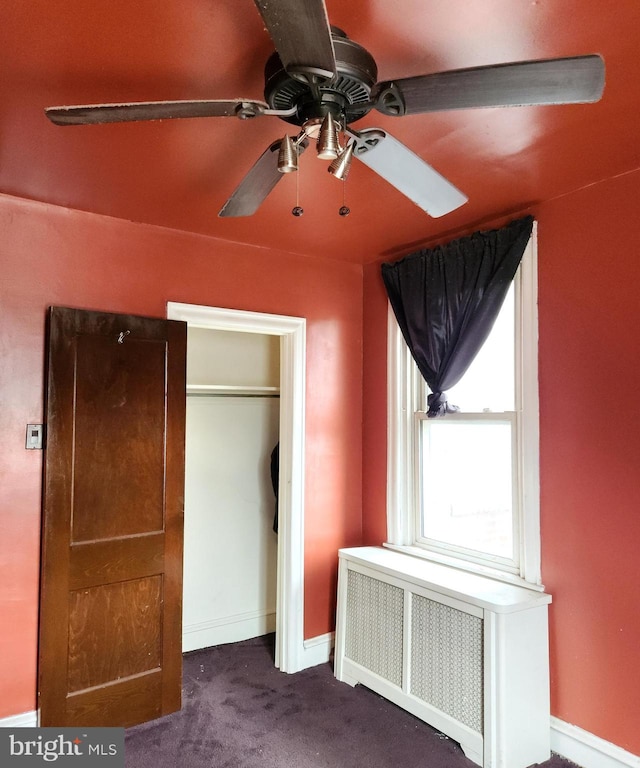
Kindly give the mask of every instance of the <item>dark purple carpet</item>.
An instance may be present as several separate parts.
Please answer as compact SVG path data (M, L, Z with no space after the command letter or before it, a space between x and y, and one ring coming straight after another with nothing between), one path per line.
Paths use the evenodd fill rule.
M183 707L181 712L126 730L126 768L312 768L473 768L474 764L466 758L457 744L417 719L362 686L351 687L334 679L330 664L326 664L292 675L282 673L273 667L273 636L193 652L184 656ZM555 756L541 765L545 768L568 768L572 763Z

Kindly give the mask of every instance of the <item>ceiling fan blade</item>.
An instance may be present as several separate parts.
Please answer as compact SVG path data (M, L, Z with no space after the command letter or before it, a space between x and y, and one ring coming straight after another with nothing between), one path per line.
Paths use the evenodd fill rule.
M358 159L378 174L432 217L439 217L452 211L464 204L469 199L438 172L400 142L386 132L379 129L367 129L357 132L350 132L354 139L356 145L354 154Z
M49 107L45 111L46 116L56 125L70 125L97 124L134 121L144 121L179 118L236 116L242 118L249 118L264 114L274 114L265 102L249 100L198 100L194 101L167 101Z
M267 30L273 41L277 52L287 73L291 76L309 83L314 76L321 80L332 79L336 73L336 63L327 10L324 0L254 0L261 15Z
M377 109L385 114L398 116L437 111L483 107L493 107L590 103L600 100L604 86L605 69L603 58L595 55L535 61L518 62L450 71L422 76L403 78L378 84L372 97Z
M282 140L277 140L268 147L245 176L231 196L225 203L217 215L221 217L241 217L253 215L281 178L285 175L278 170L278 154ZM306 138L298 143L298 154L302 154L308 146L308 142Z

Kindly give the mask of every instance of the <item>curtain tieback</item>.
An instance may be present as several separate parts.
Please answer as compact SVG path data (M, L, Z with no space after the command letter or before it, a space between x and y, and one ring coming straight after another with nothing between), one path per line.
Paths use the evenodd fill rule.
M445 392L436 392L427 396L428 411L427 416L429 418L435 418L444 416L449 413L459 412L459 407L454 405L449 404Z

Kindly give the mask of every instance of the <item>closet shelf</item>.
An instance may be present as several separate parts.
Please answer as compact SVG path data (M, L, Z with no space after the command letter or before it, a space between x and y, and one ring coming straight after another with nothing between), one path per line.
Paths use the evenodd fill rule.
M271 386L224 385L208 384L187 384L186 390L188 394L239 396L277 396L281 393L279 387Z

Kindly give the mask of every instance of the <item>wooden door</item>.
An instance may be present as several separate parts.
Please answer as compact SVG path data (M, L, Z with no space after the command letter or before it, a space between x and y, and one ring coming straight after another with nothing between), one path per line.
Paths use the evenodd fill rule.
M176 711L181 707L181 625L186 351L186 323L52 307L49 318L47 410L40 618L39 699L42 726L129 726Z

